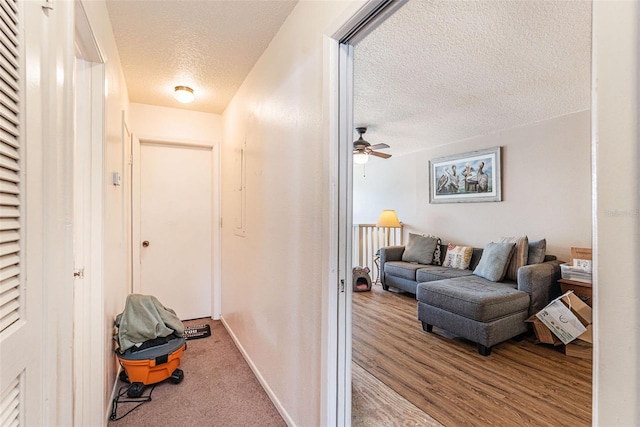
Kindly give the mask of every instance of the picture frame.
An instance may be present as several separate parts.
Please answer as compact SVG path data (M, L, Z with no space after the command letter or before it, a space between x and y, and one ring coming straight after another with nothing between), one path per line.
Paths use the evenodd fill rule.
M497 202L502 201L501 184L501 146L443 157L429 160L430 184L430 203L457 203L480 202Z

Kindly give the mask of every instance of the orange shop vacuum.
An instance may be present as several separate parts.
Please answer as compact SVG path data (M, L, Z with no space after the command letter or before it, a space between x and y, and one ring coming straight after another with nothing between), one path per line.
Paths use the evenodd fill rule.
M153 296L132 294L127 297L125 309L116 319L118 347L115 351L117 358L123 369L120 374L119 379L130 384L127 391L127 397L136 398L141 396L145 386L158 383L167 379L174 384L180 383L184 377L183 371L179 368L183 352L186 348L184 333L184 326L173 310L166 308Z

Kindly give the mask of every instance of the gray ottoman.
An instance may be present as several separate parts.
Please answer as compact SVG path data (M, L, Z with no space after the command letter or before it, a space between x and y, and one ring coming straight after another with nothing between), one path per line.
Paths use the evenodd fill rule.
M530 297L528 293L516 289L514 284L494 282L475 276L464 277L427 282L418 284L416 296L418 300L418 317L426 332L431 332L433 325L477 343L479 353L485 356L490 354L492 346L527 332L526 320L528 316Z

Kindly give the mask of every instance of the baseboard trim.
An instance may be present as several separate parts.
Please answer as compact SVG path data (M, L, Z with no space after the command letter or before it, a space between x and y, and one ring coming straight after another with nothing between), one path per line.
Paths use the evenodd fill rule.
M280 414L289 427L295 427L296 425L291 417L281 403L260 372L247 353L222 315L220 319L223 325L229 334L236 346L251 369L270 399Z
M118 391L119 380L119 376L122 369L122 366L118 364L118 368L117 369L112 391L110 399L107 405L106 404L107 410L105 418L106 420L105 427L109 423L113 408L113 403L115 398Z

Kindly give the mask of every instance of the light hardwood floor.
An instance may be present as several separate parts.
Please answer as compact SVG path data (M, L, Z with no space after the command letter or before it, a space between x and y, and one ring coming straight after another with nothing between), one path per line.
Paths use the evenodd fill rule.
M453 336L436 327L433 334L423 332L417 316L417 302L413 295L383 291L378 284L369 292L353 293L353 425L415 425L476 426L591 426L591 361L567 356L558 349L547 345L534 343L534 337L528 337L519 342L508 341L495 346L489 357L479 355L475 344Z
M360 365L352 362L352 427L397 426L416 426L443 427L436 421L427 414L363 369Z

